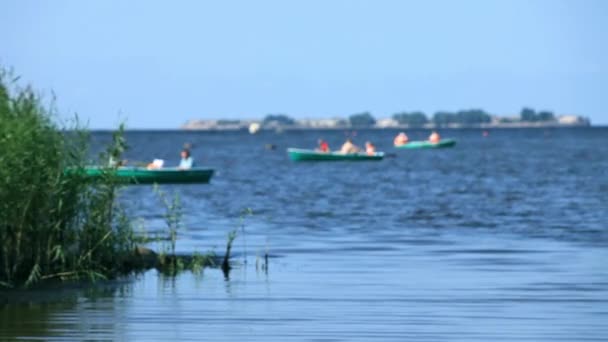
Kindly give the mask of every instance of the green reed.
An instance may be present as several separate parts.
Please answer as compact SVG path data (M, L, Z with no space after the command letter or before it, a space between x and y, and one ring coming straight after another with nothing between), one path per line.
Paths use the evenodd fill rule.
M75 123L70 127L60 127L53 122L55 111L52 103L45 106L40 98L30 87L20 88L10 73L0 69L0 284L6 287L29 286L41 280L60 279L95 279L112 277L126 271L125 261L134 249L133 231L127 217L116 204L115 198L118 185L110 171L102 181L91 183L84 176L82 170L88 158L88 134ZM118 156L125 148L121 128L103 157Z
M204 255L176 256L176 244L182 224L182 209L178 195L170 199L163 191L156 190L166 209L165 219L170 245L158 254L136 244L150 242L144 232L136 233L134 221L120 206L117 199L120 185L115 175L115 166L108 166L100 180L92 181L85 176L84 167L89 164L89 135L76 121L69 127L60 127L53 121L56 113L52 102L47 106L31 87L20 88L10 72L0 69L0 287L28 287L42 281L65 280L93 280L110 278L154 267L168 274L176 274L183 269L198 273L206 266L217 266L215 254L211 252ZM96 161L107 166L110 160L119 161L127 147L122 126L113 135L112 142ZM227 251L222 268L229 269L230 250L237 233L233 232L228 236Z

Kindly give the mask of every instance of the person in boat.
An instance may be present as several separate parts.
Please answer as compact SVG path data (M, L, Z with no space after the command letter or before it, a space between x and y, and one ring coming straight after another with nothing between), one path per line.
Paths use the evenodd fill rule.
M354 144L350 138L347 138L345 142L342 146L340 152L346 154L350 154L359 152L360 149Z
M111 156L110 157L108 162L108 166L111 168L115 168L124 167L126 166L128 161L126 159L118 160L115 157Z
M409 140L408 136L403 132L400 132L394 139L394 145L397 146L401 146L407 144Z
M433 131L429 137L428 140L432 143L439 143L441 138L440 139L440 135L435 131Z
M330 151L328 143L324 140L323 139L319 139L318 142L318 151L323 152L330 152Z
M184 148L181 152L181 160L178 169L182 170L186 170L190 169L194 166L194 162L192 156L191 158L190 150Z
M368 140L365 144L366 152L368 155L374 155L376 153L376 149L374 145L369 141Z
M163 167L164 161L165 160L159 159L154 159L153 162L150 163L145 167L149 170L153 170L160 169Z
M115 148L109 155L108 162L108 167L113 168L123 167L127 165L127 160L125 159L121 159L121 155L124 149L119 148Z

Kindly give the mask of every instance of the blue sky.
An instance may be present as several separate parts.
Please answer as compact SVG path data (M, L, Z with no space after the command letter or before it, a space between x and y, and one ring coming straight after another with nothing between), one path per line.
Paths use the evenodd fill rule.
M597 0L567 1L554 0L368 1L309 0L295 1L118 1L46 1L3 1L0 11L0 29L3 35L0 51L0 64L10 68L45 94L55 93L59 109L64 117L77 113L92 128L113 128L123 119L130 128L176 128L190 118L259 118L268 113L285 113L300 118L343 116L368 110L378 117L386 117L401 110L422 110L430 114L436 111L481 108L497 114L514 114L525 106L587 116L596 124L608 124L608 1Z

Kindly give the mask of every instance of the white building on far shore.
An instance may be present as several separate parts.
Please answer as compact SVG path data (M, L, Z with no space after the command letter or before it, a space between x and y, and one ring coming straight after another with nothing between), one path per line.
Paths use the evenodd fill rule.
M574 115L561 115L557 117L558 123L562 125L589 125L589 120L586 118L580 116Z
M385 118L381 119L378 119L376 122L375 126L379 128L393 128L400 127L400 126L399 122L392 118Z
M311 128L336 128L343 127L347 126L347 121L343 119L337 118L331 118L329 119L304 119L296 121L297 126Z

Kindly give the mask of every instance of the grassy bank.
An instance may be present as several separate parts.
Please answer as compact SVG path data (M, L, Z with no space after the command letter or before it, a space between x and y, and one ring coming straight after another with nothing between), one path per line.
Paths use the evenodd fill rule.
M0 166L0 284L9 287L30 285L42 280L54 279L107 278L126 271L125 260L134 248L132 231L127 219L115 204L116 183L110 174L104 181L93 184L88 183L80 172L65 174L65 168L81 168L86 161L88 148L88 137L86 132L75 125L71 127L59 127L53 122L54 112L52 104L45 106L39 96L30 87L20 88L10 74L2 70L0 79ZM117 135L113 145L109 147L108 152L115 154L123 148L124 142Z
M116 198L119 186L110 169L101 181L92 182L86 179L82 170L88 159L88 133L75 123L66 127L57 125L54 120L55 114L53 104L45 105L40 98L30 87L20 88L10 72L0 71L0 287L27 287L42 281L62 280L99 279L111 278L137 270L152 267L162 268L166 265L176 266L179 261L175 256L175 232L179 221L171 221L168 228L172 239L173 258L167 263L163 252L159 258L154 252L153 257L162 260L148 260L144 263L136 243L140 240L135 236L132 221L121 209ZM99 160L119 159L126 146L120 130ZM194 258L193 268L207 264L203 259Z

